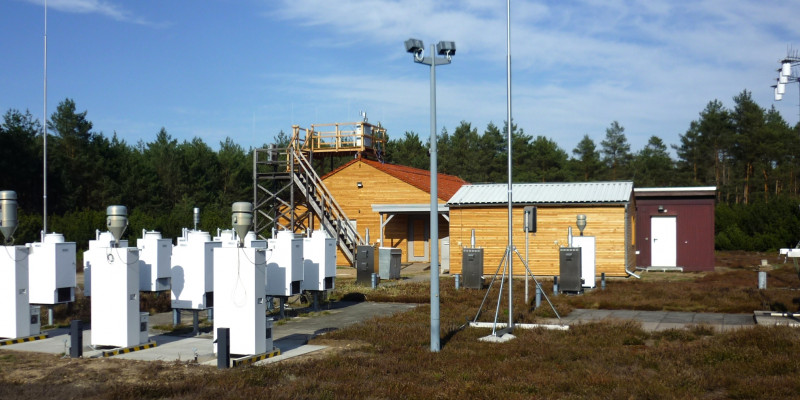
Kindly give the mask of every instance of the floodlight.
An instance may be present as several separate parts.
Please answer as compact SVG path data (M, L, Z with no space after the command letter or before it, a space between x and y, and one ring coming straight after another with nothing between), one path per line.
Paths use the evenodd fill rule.
M411 38L405 41L405 43L406 51L415 55L422 52L424 48L424 43L420 40Z
M454 42L450 41L441 41L436 45L437 53L440 55L447 56L449 57L455 55L456 51L456 47Z
M777 88L777 86L774 86L775 90L774 91L774 97L776 101L781 101L783 96L782 94L778 93Z
M787 86L783 83L779 82L776 89L776 92L781 95L785 94L785 86Z
M792 72L791 64L792 63L786 60L782 62L781 76L786 76L786 77L790 76Z
M788 83L788 76L781 73L779 76L779 83L784 84Z

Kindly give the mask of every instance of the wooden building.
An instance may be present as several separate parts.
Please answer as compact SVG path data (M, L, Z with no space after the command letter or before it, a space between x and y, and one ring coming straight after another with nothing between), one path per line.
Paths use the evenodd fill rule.
M574 236L580 235L576 225L576 215L585 214L587 219L584 236L596 236L596 274L605 272L607 276L627 276L629 271L633 271L635 260L634 226L635 210L632 182L592 182L588 183L538 183L514 184L512 192L513 209L512 214L513 243L520 255L513 258L514 275L524 276L524 267L519 258L525 259L527 242L528 263L534 275L559 275L559 247L568 246L568 227L572 227ZM479 185L465 185L447 202L450 218L450 273L461 273L462 248L470 247L471 231L475 229L476 247L484 249L484 275L493 275L500 265L508 243L508 201L506 184L483 184ZM536 232L526 234L523 230L523 214L525 206L536 206Z
M403 251L402 262L429 262L430 218L430 171L375 161L359 157L338 168L322 177L323 182L344 211L360 235L364 238L369 228L369 243L374 244L380 242L382 246L399 248ZM440 239L445 239L449 228L446 202L466 182L455 176L438 174L439 222ZM338 258L340 264L346 264L346 258L340 254Z
M633 191L637 206L636 240L638 253L635 264L639 267L682 267L684 271L712 271L715 263L714 245L715 231L715 210L716 186L705 187L638 188Z

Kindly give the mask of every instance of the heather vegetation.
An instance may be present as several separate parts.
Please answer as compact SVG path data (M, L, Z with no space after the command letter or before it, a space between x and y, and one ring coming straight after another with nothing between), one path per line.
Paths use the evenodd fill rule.
M127 399L319 398L326 399L379 398L615 398L691 399L752 398L774 399L795 398L800 391L800 332L797 328L756 326L723 333L702 324L657 332L645 331L637 322L609 321L572 326L568 331L515 330L516 339L500 345L477 341L490 331L462 326L476 314L485 291L455 290L452 279L441 280L441 353L430 353L429 286L425 282L383 286L376 290L355 285L351 279L338 280L333 299L421 302L414 310L388 317L377 318L317 337L309 343L328 346L325 350L275 364L220 371L188 361L166 362L138 362L126 360L66 359L56 356L0 350L0 398L104 398ZM792 264L779 264L773 255L726 253L717 258L727 267L718 267L716 272L675 274L645 273L642 280L609 279L606 290L593 290L582 296L553 296L558 312L566 313L575 307L699 311L751 312L755 309L798 309L798 276ZM546 306L534 311L520 299L524 281L515 282L517 322L549 322L553 316ZM767 257L776 267L770 274L768 290L757 290L754 262ZM494 316L493 303L480 319L488 321Z

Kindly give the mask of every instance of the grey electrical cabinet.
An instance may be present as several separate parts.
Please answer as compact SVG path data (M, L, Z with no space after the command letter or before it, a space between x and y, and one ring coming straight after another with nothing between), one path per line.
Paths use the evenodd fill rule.
M483 248L464 248L462 251L462 273L463 277L462 282L463 287L470 289L483 289Z
M371 275L375 272L374 263L374 246L362 245L361 246L357 246L356 251L357 284L367 285L371 285Z
M559 288L562 293L571 293L578 294L583 292L582 281L581 247L561 247L559 250L560 272L559 283Z
M379 249L379 273L380 279L399 279L400 277L402 250L397 248L381 247Z

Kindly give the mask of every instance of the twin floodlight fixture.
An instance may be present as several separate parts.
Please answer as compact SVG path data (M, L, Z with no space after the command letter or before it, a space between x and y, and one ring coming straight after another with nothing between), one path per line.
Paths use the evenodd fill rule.
M5 243L9 244L13 241L12 236L18 226L17 215L17 195L15 191L6 190L8 191L0 191L0 229L5 239Z
M415 62L424 62L424 45L422 40L411 38L405 41L406 51L413 54ZM436 46L437 53L441 56L445 56L448 61L450 61L452 56L456 54L456 47L454 41L440 41Z
M788 58L781 61L781 67L779 70L778 68L779 76L777 85L773 85L774 91L775 100L780 101L785 93L785 88L787 83L789 83L789 79L792 75L792 68L793 60Z

